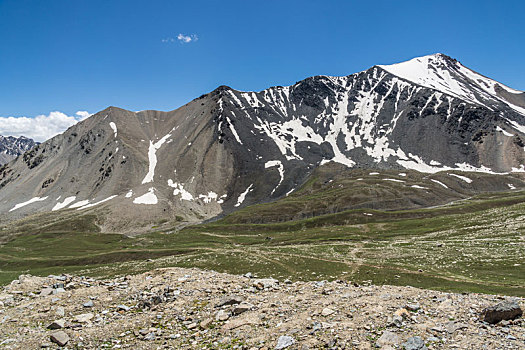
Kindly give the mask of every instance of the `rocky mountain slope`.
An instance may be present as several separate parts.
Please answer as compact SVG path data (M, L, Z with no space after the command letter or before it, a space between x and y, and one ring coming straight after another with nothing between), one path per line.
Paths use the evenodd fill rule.
M455 294L405 287L360 285L346 281L314 281L306 282L280 281L270 278L257 278L248 273L244 277L194 269L169 268L151 271L143 274L106 280L64 275L47 277L21 276L0 292L0 347L5 349L61 347L91 349L111 348L134 349L329 349L391 349L398 348L410 350L435 349L523 349L525 345L525 323L521 316L524 299L476 294Z
M37 143L33 140L29 138L22 136L18 137L8 136L7 137L0 135L0 166L7 163L22 154L34 147Z
M183 217L190 221L203 221L251 204L267 202L287 195L303 184L318 167L331 161L349 168L412 170L428 173L453 170L492 173L521 173L525 171L525 93L507 87L470 70L448 56L436 54L389 66L375 66L365 71L343 77L316 76L287 87L274 87L258 92L242 92L223 86L171 112L148 111L134 112L112 107L98 113L28 152L0 169L0 215L8 220L39 211L97 209L104 215L103 224L113 230L124 229L126 225L152 218L158 220ZM506 187L508 180L502 179L499 184Z

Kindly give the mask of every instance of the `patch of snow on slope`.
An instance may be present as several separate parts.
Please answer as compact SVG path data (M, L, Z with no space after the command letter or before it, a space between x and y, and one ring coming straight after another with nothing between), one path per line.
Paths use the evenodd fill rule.
M125 198L131 198L133 194L133 190L130 190L126 193Z
M517 188L512 184L508 184L506 185L510 188L508 189L514 190Z
M246 196L252 189L253 184L251 184L244 192L239 195L237 202L234 206L237 207L241 205L244 201Z
M443 183L439 181L434 179L429 179L432 181L442 186L447 189L450 188Z
M426 189L428 188L417 185L413 185L410 187L418 189Z
M88 204L89 204L89 200L83 200L73 204L69 207L70 209L82 207Z
M269 161L265 163L265 168L268 168L276 166L278 167L278 169L280 176L280 180L276 187L274 188L270 194L270 195L274 195L273 194L278 187L279 187L282 182L284 178L284 167L281 161L275 160L273 161Z
M66 207L70 204L76 200L76 196L71 196L66 198L65 198L63 202L60 202L55 205L52 209L52 211L54 211L59 210Z
M467 183L472 183L472 180L470 178L463 176L451 173L448 174L448 175L456 177Z
M173 195L178 196L176 195L181 195L180 201L185 200L190 201L194 200L194 198L192 194L185 190L182 183L173 182L171 179L168 179L168 186L174 188Z
M213 200L217 201L218 195L217 193L211 191L207 193L209 194L200 194L198 197L202 199L204 202L204 203L208 204L209 203Z
M12 209L9 210L9 212L11 212L18 209L30 204L33 203L46 200L49 197L45 196L47 197L35 197L25 202L20 203L15 205Z
M149 188L148 192L143 195L138 197L133 200L133 204L137 204L154 205L158 203L158 201L157 197L154 192L156 190L152 187L150 188Z
M520 132L525 134L525 126L521 125L518 123L514 121L507 119L506 119L512 126L515 129Z
M115 195L113 195L97 202L90 204L85 205L77 209L77 210L81 210L85 209L101 204L110 200L118 196Z
M319 144L323 143L323 138L317 134L315 132L310 126L303 125L300 119L293 119L280 124L272 122L264 121L257 117L259 124L254 125L256 129L257 129L264 133L273 140L283 156L285 156L287 160L297 159L301 160L303 158L296 154L296 142L307 141Z
M153 182L154 175L155 169L157 162L156 152L162 145L171 135L172 134L168 134L155 143L154 144L151 140L150 143L148 153L149 164L149 168L148 172L142 182L142 184L148 183L149 182Z
M217 201L218 204L221 204L225 202L223 201L227 198L227 194L225 194L221 196Z
M390 178L386 178L382 180L389 181L403 183L406 181L397 179Z
M238 143L242 145L242 141L241 141L239 136L236 131L230 119L231 118L226 117L228 124L229 122L230 129L232 132L234 136Z
M496 131L502 132L505 136L510 137L514 136L515 135L508 132L501 128L502 127L497 126L496 129Z
M109 124L112 129L114 133L114 136L116 139L117 135L117 127L115 123L114 122L110 122Z

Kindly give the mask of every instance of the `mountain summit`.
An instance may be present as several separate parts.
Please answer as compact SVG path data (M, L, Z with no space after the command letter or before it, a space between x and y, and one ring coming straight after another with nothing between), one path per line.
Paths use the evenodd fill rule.
M18 137L10 136L4 136L0 135L0 166L12 160L21 154L29 150L37 144L34 140L23 136Z
M413 170L428 173L456 170L499 174L525 172L525 93L514 90L472 71L446 55L436 54L393 65L375 66L365 71L342 77L315 76L286 87L272 87L259 92L242 92L223 86L171 112L150 111L132 112L112 106L75 125L63 133L39 145L0 169L0 214L9 219L36 212L75 209L104 208L113 231L132 222L180 216L199 221L236 210L247 205L269 201L288 195L304 183L317 168L331 162L349 168Z

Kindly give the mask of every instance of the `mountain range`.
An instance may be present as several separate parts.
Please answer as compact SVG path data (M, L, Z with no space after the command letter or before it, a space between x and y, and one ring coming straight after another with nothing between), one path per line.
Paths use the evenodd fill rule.
M381 174L385 172L396 175L392 182L419 195L436 198L422 201L411 199L413 205L436 205L454 197L452 192L466 196L474 192L510 190L523 186L522 176L525 171L525 92L515 90L471 70L458 61L443 54L435 54L392 65L377 65L365 71L342 77L314 76L290 86L275 86L259 92L242 92L223 85L173 111L165 112L151 110L136 112L110 107L71 127L63 133L32 148L0 169L0 219L9 220L40 212L95 210L103 217L99 223L109 231L134 230L138 222L183 219L190 222L197 222L222 216L249 205L271 202L290 195L323 172L327 182L342 174ZM421 184L408 184L405 173L416 174ZM468 173L481 174L484 181L475 180ZM444 176L457 184L452 186L443 180ZM334 210L342 210L353 206L349 203Z
M10 136L4 136L0 135L0 166L7 163L37 145L37 142L29 138L22 136L18 137Z

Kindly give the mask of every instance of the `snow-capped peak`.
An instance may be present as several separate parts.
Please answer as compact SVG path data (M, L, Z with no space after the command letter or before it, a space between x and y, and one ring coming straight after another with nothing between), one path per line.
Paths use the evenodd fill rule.
M487 100L497 100L506 104L515 110L525 115L525 108L515 105L503 97L498 92L499 88L511 94L523 94L524 92L513 89L487 77L483 76L464 66L460 62L441 53L414 58L408 61L390 65L379 65L379 67L394 75L425 87L431 88L452 96L480 105L487 105Z

